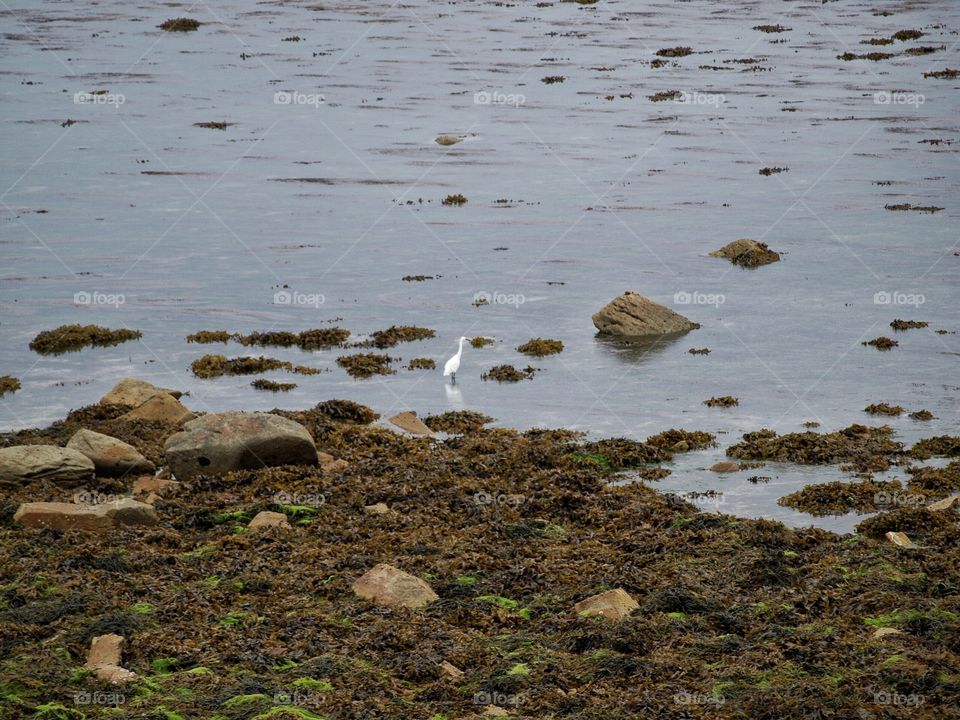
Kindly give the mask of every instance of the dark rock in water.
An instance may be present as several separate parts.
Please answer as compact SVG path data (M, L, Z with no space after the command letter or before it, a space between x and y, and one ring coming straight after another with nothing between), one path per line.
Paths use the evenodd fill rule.
M75 449L58 447L53 445L22 445L0 449L0 486L18 487L39 480L48 480L58 484L73 485L93 479L95 468L94 463L85 455Z
M670 335L686 332L700 327L700 325L677 313L639 294L628 291L609 303L592 317L593 323L601 334L624 337L636 337Z
M235 470L294 464L317 465L318 461L314 440L303 426L291 420L269 413L227 412L203 416L187 423L181 431L167 439L164 448L168 466L179 480L189 479L199 474L222 474Z

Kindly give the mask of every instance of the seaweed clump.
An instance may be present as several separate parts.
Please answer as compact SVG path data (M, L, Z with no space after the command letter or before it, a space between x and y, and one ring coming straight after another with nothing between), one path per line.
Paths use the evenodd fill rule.
M158 27L164 31L173 32L185 32L196 31L201 24L197 19L183 17L166 20Z
M944 79L955 79L960 76L960 70L956 69L945 68L944 70L926 72L922 73L924 78Z
M258 379L251 382L251 386L256 389L275 392L286 392L295 389L298 385L295 383L283 383L265 379Z
M886 500L898 498L902 488L898 481L887 482L868 480L854 482L846 482L838 481L809 485L796 492L778 499L778 504L817 516L844 514L853 510L870 511L884 507L888 504Z
M464 195L460 194L451 194L442 199L442 205L449 206L460 206L466 204L468 200Z
M431 358L427 358L414 358L409 361L408 366L408 370L432 370L436 368L436 362Z
M29 344L30 349L40 354L57 354L81 350L85 347L105 347L114 346L130 340L142 338L142 332L125 328L114 330L95 325L85 325L73 324L60 326L54 329L40 332Z
M354 378L368 378L374 375L384 375L395 374L395 370L390 367L390 363L397 359L385 354L369 353L358 353L337 358L336 363L346 370Z
M673 452L685 452L710 447L716 444L714 434L702 431L688 431L681 429L670 429L649 437L645 440L647 444L664 450L669 450Z
M910 457L922 460L926 460L934 456L951 457L960 456L960 437L945 435L922 439L913 445L908 453Z
M306 350L325 349L341 345L350 337L350 331L339 327L315 328L296 333L284 331L264 332L254 332L247 335L235 335L231 337L241 344L247 346L261 346L296 347Z
M188 343L206 344L219 343L227 343L233 338L232 334L222 330L216 331L202 330L196 333L190 334L185 338Z
M435 337L435 331L427 328L412 326L391 326L390 328L372 333L370 339L359 343L359 347L375 347L379 349L391 348L402 342L418 341Z
M892 406L886 403L876 403L868 406L863 410L872 415L899 416L903 411L903 407L898 405Z
M8 393L13 393L21 388L21 384L18 378L6 375L0 377L0 397L1 397Z
M897 331L904 331L910 329L928 328L928 322L924 321L894 319L890 324L891 328Z
M206 379L218 377L225 375L243 375L254 374L279 369L292 370L293 366L289 362L267 357L246 357L228 358L223 355L217 355L207 354L192 362L191 370L196 377Z
M562 352L564 348L563 341L552 339L534 338L516 348L518 352L536 357L541 357Z
M487 345L494 344L494 339L481 336L478 336L471 339L470 343L473 348L478 349L482 348Z
M766 243L744 238L733 241L718 250L711 252L710 256L726 258L734 264L744 267L756 267L780 261L780 254L770 249Z
M693 54L691 47L681 46L671 48L665 48L658 50L655 54L660 57L676 58L683 57Z
M770 167L765 167L758 170L758 173L763 176L768 176L785 172L789 171L789 167L781 167L774 166Z
M915 420L922 421L929 421L934 419L934 415L930 411L925 409L920 410L909 413L908 417Z
M522 369L518 369L509 364L503 364L491 368L480 376L482 380L494 380L498 382L516 382L527 379L532 379L537 369L530 366Z
M846 428L832 433L818 433L810 431L780 435L769 429L744 434L742 442L733 445L725 451L729 457L747 460L763 460L813 465L847 463L857 470L884 470L890 467L890 459L903 454L903 445L889 438L893 432L889 426L873 427L854 424Z
M703 401L703 404L709 407L731 407L739 405L738 399L732 396L714 396L707 400Z
M900 342L884 336L879 337L869 341L863 341L861 344L865 346L872 346L882 351L886 351L898 346Z
M755 26L754 25L753 30L762 32L767 33L781 33L789 31L792 29L778 24L774 25L768 24L761 25Z
M479 412L467 410L446 412L438 415L427 416L423 421L431 430L453 434L462 434L481 430L486 423L492 422L494 418Z

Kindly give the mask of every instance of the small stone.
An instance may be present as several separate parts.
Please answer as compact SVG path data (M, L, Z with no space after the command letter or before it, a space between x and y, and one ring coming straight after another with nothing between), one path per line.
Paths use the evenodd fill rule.
M580 615L601 615L613 620L620 620L629 616L631 612L639 608L639 604L623 589L618 588L589 597L575 604L574 609Z
M131 473L147 473L155 471L155 465L147 459L134 447L114 437L85 429L80 429L71 438L66 447L80 452L93 462L97 476L121 476Z
M709 468L710 471L718 473L727 473L736 472L740 470L739 464L731 461L721 461L716 463Z
M960 495L954 495L927 505L927 509L933 511L942 511L950 509L954 503L960 500Z
M286 515L282 513L270 511L261 511L249 522L248 527L252 530L274 527L290 528L289 520Z
M886 627L876 629L872 635L873 639L879 639L891 635L898 635L904 633L896 628Z
M430 586L422 580L388 564L378 564L361 577L353 584L352 589L357 596L383 606L394 606L399 605L411 608L419 608L439 599Z
M365 506L364 509L365 513L371 515L384 515L390 512L389 507L383 502Z
M449 135L439 135L435 140L436 143L443 146L449 146L454 145L462 141L464 139L462 137Z
M389 418L389 422L402 429L413 434L418 435L433 436L434 432L422 422L413 412L406 411L397 414Z
M166 393L160 393L154 395L134 409L122 415L118 419L122 421L135 421L140 420L163 423L173 425L180 425L197 417L177 399Z
M341 472L349 468L349 463L342 459L338 459L328 453L322 452L317 452L319 466L326 472L333 473Z
M96 676L99 680L113 684L124 684L137 679L137 674L120 667L121 651L125 639L121 635L110 634L96 637L92 639L87 661L86 668L95 672Z
M442 674L447 677L454 680L460 680L465 674L464 672L448 661L443 661L439 664L439 668Z
M168 394L178 399L182 394L177 391L161 388L143 380L128 377L122 379L98 401L100 405L121 405L138 407L155 395L163 393Z
M509 712L501 707L493 705L489 705L485 707L482 715L486 717L505 717L509 716Z
M899 547L908 548L913 548L917 546L913 543L905 533L896 531L889 531L884 535L888 540Z

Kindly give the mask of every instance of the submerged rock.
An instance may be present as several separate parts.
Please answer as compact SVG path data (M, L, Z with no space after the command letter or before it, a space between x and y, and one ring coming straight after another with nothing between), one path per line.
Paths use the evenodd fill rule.
M389 606L399 605L411 608L419 608L439 599L430 586L422 580L388 564L378 564L366 573L353 584L352 589L357 596L380 605Z
M699 328L699 324L637 293L629 291L614 299L592 317L593 323L601 334L624 337L637 337L678 334Z
M207 415L188 422L181 431L167 439L164 449L168 465L175 476L182 481L200 474L222 474L235 470L294 464L318 465L318 455L313 439L303 425L271 413L226 412Z
M24 445L5 448L0 448L0 486L14 486L24 485L37 480L48 480L55 483L69 485L84 482L94 477L95 465L86 455L72 448L63 448L52 445Z
M768 248L767 244L749 239L738 239L718 250L710 253L711 256L724 258L729 260L733 263L745 267L756 267L780 261L780 254Z
M156 466L129 444L110 436L85 429L81 429L76 432L67 444L67 448L80 452L93 462L97 475L112 476L121 476L131 473L152 473Z

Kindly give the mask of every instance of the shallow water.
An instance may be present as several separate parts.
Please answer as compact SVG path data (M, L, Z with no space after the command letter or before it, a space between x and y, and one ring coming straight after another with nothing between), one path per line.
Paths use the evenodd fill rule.
M960 427L960 342L958 316L958 146L958 80L923 78L923 72L959 66L960 7L951 2L914 2L891 17L873 16L874 4L667 2L496 6L492 3L205 3L190 12L204 24L196 33L163 33L155 27L181 9L123 3L21 2L1 13L0 90L3 94L0 372L21 378L23 389L0 400L0 428L44 424L96 399L124 374L189 391L188 405L201 411L306 406L331 397L354 399L386 415L407 408L425 414L462 407L484 411L506 426L566 426L601 436L644 437L673 426L721 433L718 449L679 458L663 490L722 489L721 511L848 531L859 518L818 519L777 506L775 500L807 483L842 478L839 469L778 466L721 477L704 472L741 433L765 427L788 433L815 419L824 431L873 420L861 408L882 401L934 412L935 421L887 420L905 443ZM245 354L245 347L186 345L183 336L200 329L303 331L335 321L359 336L397 323L433 327L438 337L386 351L403 359L394 376L355 381L334 363L337 354L264 349L262 353L328 369L283 396L254 391L245 377L198 380L189 374L189 362L205 353ZM703 324L686 337L638 349L597 340L589 316L626 288L640 292ZM49 358L34 355L26 345L39 330L74 322L141 329L143 341ZM500 385L479 380L483 370L500 363L528 364L514 347L537 335L564 340L564 353L532 363L543 370L532 381ZM740 236L764 240L783 254L783 262L747 272L706 254ZM409 358L429 355L441 366L461 335L494 337L496 345L465 352L455 389L436 372L406 371ZM887 353L863 346L896 318L928 320L930 328L897 334L901 346ZM945 48L928 56L844 62L842 52L896 51L923 45ZM919 40L876 48L859 42L914 27L928 34ZM697 53L652 69L656 49L688 44ZM741 399L736 409L707 409L701 401L727 393ZM884 211L885 204L941 205L936 214ZM646 96L671 89L686 92L685 101L650 102ZM286 305L273 302L284 287L310 304ZM446 148L433 143L438 134L466 135L466 141ZM678 293L713 297L713 304L680 303ZM875 302L876 293L900 294L910 305ZM440 206L451 192L469 197L464 207ZM477 292L511 302L474 307ZM752 26L780 23L791 31L766 35ZM209 120L235 123L223 131L192 126ZM75 293L99 293L91 304L75 304ZM443 276L417 284L400 278L418 274ZM760 177L764 166L789 167L789 172ZM774 476L767 486L746 481L753 474ZM708 357L687 354L691 347L710 347ZM93 100L75 94L107 89Z

